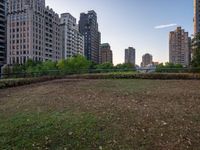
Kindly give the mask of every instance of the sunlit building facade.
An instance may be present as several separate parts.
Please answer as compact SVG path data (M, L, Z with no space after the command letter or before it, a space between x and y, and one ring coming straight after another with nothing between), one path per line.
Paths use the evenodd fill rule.
M149 65L153 65L153 56L151 54L147 53L148 54L144 54L142 57L142 61L141 66L143 67L147 67Z
M0 67L4 65L6 62L6 15L7 1L5 0L0 0Z
M9 0L8 3L7 29L7 63L11 65L14 64L23 64L29 59L36 61L44 61L49 60L56 61L60 59L62 55L61 50L61 43L60 22L59 15L54 12L51 8L45 6L45 0Z
M79 31L78 24L76 22L76 18L75 18L69 13L63 13L65 14L61 14L61 25L62 37L62 43L63 59L65 59L78 55L84 55L84 37Z
M130 48L125 49L125 63L135 65L136 53L135 55L136 51L133 47L128 47Z
M191 39L188 34L188 32L186 32L180 27L176 27L178 28L174 31L170 32L169 37L169 62L175 64L180 64L184 66L189 66L191 58Z
M100 62L101 64L106 63L113 63L113 54L109 43L103 43L102 45L101 43L100 50Z

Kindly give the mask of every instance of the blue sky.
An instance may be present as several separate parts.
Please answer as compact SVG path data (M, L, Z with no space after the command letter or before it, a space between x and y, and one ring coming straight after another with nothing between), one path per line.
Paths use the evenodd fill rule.
M155 61L163 62L167 62L169 57L168 46L169 31L175 30L176 26L165 28L159 29L155 29L155 26L171 24L176 24L183 27L187 31L191 34L193 33L193 0L123 0L125 1L119 0L46 0L46 5L48 5L55 10L59 14L67 12L71 13L78 21L81 12L86 12L89 10L96 10L98 17L99 29L102 35L102 42L109 42L113 51L114 62L115 64L124 62L124 49L130 46L136 48L136 60L137 64L140 64L142 59L142 54L149 53L153 55Z

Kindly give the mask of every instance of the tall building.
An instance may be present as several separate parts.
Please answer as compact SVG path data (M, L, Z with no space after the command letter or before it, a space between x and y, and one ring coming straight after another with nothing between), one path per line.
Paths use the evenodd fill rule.
M60 21L59 16L50 8L45 6L45 0L8 0L8 5L7 28L7 63L12 65L13 64L21 64L25 63L29 59L36 61L44 61L49 60L56 61L60 59L62 54L61 52L61 48L60 25L59 27Z
M102 45L101 43L100 50L100 61L101 65L103 63L113 63L113 56L111 48L109 44L107 43L103 43Z
M131 63L129 64L135 65L135 56L136 58L135 53L136 53L134 48L132 47L127 48L129 49L125 49L125 63Z
M65 14L61 14L61 22L62 40L63 40L62 45L63 55L62 53L63 59L66 59L72 57L76 55L84 55L84 37L79 31L78 24L76 22L76 18L75 18L69 13L63 13Z
M191 54L191 39L188 35L188 32L186 32L180 27L176 27L178 28L174 31L170 32L169 37L169 62L172 63L176 64L180 64L184 66L189 66L190 62Z
M142 61L141 66L144 67L149 66L147 65L152 65L153 63L153 56L152 55L147 53L148 54L144 54L142 57Z
M200 0L194 0L194 34L199 33L200 31Z
M200 33L200 0L194 0L194 35L197 35L195 34ZM197 51L196 46L200 46L200 42L198 41L193 41L195 42L191 44L192 48L192 52L191 52L192 54L191 59L192 59L194 58L196 54L196 49Z
M6 7L7 9L6 4L7 4L6 0L0 0L0 69L6 62Z
M79 30L84 36L84 54L88 60L90 60L96 63L99 63L99 52L100 48L101 36L100 32L98 30L97 15L95 11L91 10L92 11L88 11L88 13L81 13L79 23Z

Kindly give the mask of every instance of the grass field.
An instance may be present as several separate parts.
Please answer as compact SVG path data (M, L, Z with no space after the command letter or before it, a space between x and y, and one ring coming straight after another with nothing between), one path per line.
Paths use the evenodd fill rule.
M82 150L111 150L109 149L118 150L153 150L157 149L182 150L186 149L197 150L200 148L200 81L190 80L130 80L72 80L62 79L18 87L0 90L0 149L13 150L31 149Z

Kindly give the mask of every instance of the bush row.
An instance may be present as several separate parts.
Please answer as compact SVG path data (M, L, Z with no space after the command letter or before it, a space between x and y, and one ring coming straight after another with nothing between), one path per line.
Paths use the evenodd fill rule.
M30 78L26 78L10 79L6 79L0 80L0 89L11 87L22 86L22 85L26 85L34 83L43 82L50 80L57 79L61 78L60 77L52 76L48 76L44 77Z
M73 75L65 76L65 79L150 79L157 80L155 79L165 80L200 80L200 74L182 73L183 74L170 73L172 74L162 73L143 74L121 74L114 74L116 73L111 74L107 73L109 74L89 74L77 75ZM47 76L45 77L30 78L26 78L20 79L22 78L14 79L6 79L0 80L0 89L11 87L13 87L25 85L35 83L42 82L50 80L59 79L64 78L60 76Z
M200 80L200 74L185 73L179 74L181 73L169 73L171 74L165 73L154 73L150 74L94 74L76 75L68 76L65 78L72 79L153 79L170 80Z

